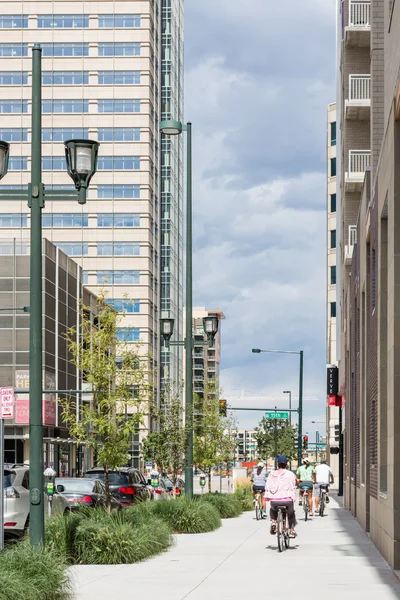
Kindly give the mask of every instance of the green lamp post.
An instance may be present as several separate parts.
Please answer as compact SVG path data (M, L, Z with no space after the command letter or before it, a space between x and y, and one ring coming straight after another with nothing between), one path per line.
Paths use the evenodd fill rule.
M36 43L32 49L32 105L31 148L31 181L26 192L22 190L4 189L0 190L0 200L13 201L27 201L31 212L30 245L30 307L29 392L30 401L29 408L29 440L30 444L29 455L30 477L30 526L29 531L31 544L36 547L44 545L44 504L43 449L43 419L42 398L43 388L42 339L42 210L46 199L52 201L63 200L75 200L82 204L86 203L86 194L89 181L96 171L99 142L89 140L72 140L65 143L68 172L74 181L77 192L70 192L65 190L46 192L42 181L42 104L41 83L42 75L41 68L42 48ZM0 141L0 180L7 174L8 160L10 149L8 142Z

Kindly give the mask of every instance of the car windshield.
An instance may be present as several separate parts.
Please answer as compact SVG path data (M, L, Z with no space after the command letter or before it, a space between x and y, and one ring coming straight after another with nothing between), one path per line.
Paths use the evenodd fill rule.
M7 488L12 486L13 480L13 474L5 472L4 475L4 488Z
M123 474L114 472L109 472L109 481L110 485L124 485L129 483L127 476ZM105 476L105 472L88 472L85 474L85 478L90 479L99 479L104 482Z
M85 492L85 493L93 491L93 482L89 480L75 479L67 479L61 478L56 480L56 486L61 485L65 488L61 493L81 492Z

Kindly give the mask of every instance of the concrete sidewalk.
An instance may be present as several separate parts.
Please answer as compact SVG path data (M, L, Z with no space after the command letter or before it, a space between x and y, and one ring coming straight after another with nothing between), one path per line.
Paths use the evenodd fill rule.
M255 594L260 595L260 581L265 580L265 597L282 598L287 596L302 600L316 594L327 600L355 600L394 600L400 598L400 582L380 556L368 538L349 513L332 498L324 518L315 517L305 523L299 506L298 537L290 550L278 555L275 538L269 534L269 521L256 522L253 513L247 513L236 519L226 520L220 530L209 534L176 536L175 546L169 551L146 562L133 565L109 566L79 566L72 569L76 585L76 600L108 600L113 597L133 598L139 596L156 596L166 600L246 600Z

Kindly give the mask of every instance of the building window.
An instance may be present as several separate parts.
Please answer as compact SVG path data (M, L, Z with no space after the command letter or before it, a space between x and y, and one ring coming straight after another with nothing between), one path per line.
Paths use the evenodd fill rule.
M108 156L104 157L98 157L98 170L140 170L140 157L134 156Z
M330 247L331 249L335 249L336 247L336 230L331 230L330 233Z
M112 185L100 184L97 187L97 199L136 199L140 198L140 185L136 184L116 184Z
M88 84L89 80L89 75L88 71L43 71L42 74L42 85L79 85Z
M49 214L43 213L42 220L42 227L58 227L63 228L84 227L88 227L88 215L79 213Z
M336 285L336 266L331 266L330 269L330 284L332 285Z
M330 212L332 213L336 213L336 194L331 194L330 197Z
M88 283L88 271L82 271L82 283L85 285L89 284Z
M106 214L98 214L97 221L97 227L140 227L140 214L120 213L108 213Z
M330 125L330 145L332 146L336 146L336 122L332 122Z
M135 342L139 341L140 337L140 328L134 327L116 327L116 336L118 341L123 342Z
M336 157L330 159L330 177L335 177L336 175Z
M6 214L2 213L4 214L0 214L0 228L16 228L27 227L27 214L19 214L21 213L13 214Z
M70 242L66 243L54 243L58 248L68 256L86 256L88 253L88 243L84 242Z
M99 43L98 48L98 56L140 56L141 50L141 44L134 42L115 42L107 43Z
M4 141L11 142L24 142L28 140L28 129L24 128L0 128L0 139Z
M331 302L330 305L330 316L331 318L335 318L336 316L336 302Z
M371 266L371 301L372 311L374 311L376 307L376 252L375 248L372 249Z
M140 84L141 74L140 76L140 71L98 71L98 85L129 85Z
M108 28L112 29L125 28L131 29L132 28L140 28L141 24L141 16L132 14L130 15L117 15L109 14L105 15L98 15L98 28Z
M43 171L67 171L65 156L60 157L44 156L42 158L42 167Z
M88 100L80 100L44 100L42 103L42 109L43 113L89 113L89 104Z
M27 255L30 249L28 243L20 243L4 242L0 242L0 255L14 255L14 251L16 255Z
M11 171L23 171L27 170L28 166L28 161L27 157L10 157L9 159L8 170Z
M23 29L28 28L28 15L4 15L4 14L0 16L0 29Z
M20 57L24 56L24 57L28 56L28 43L19 43L21 44L15 43L16 44L10 43L6 43L4 44L0 44L0 57Z
M42 128L42 142L63 142L72 139L87 139L89 136L87 128Z
M140 256L140 243L124 242L98 242L97 247L97 255L104 256Z
M98 141L105 142L125 142L140 141L140 128L113 128L98 128Z
M140 99L107 99L105 100L98 100L98 113L136 113L140 112Z
M57 28L80 29L89 27L89 15L38 15L37 22L37 28L53 29Z
M42 51L43 57L80 57L89 55L89 43L43 43L42 46Z
M97 271L97 283L100 284L117 285L128 284L128 285L140 283L140 271L128 270L119 270L115 271Z
M16 71L17 72L7 71L2 71L0 74L0 85L28 85L28 72Z
M133 313L140 313L140 300L122 299L107 299L106 302L113 307L116 311L120 312Z
M28 100L0 100L0 114L9 114L11 113L15 114L28 113Z

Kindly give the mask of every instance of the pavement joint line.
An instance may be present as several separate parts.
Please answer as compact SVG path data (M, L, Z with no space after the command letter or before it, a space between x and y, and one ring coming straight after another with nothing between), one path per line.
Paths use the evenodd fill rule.
M194 587L186 594L180 600L184 600L187 598L197 589L208 579L230 558L254 535L260 530L260 525L227 556L208 574Z
M82 589L88 585L91 585L93 582L98 581L107 577L111 574L107 572L107 573L90 581L88 581L82 585L80 585L79 589ZM132 565L126 564L122 564L118 565L87 565L90 566L109 566L118 567L116 570L118 571L123 569L125 567L130 566ZM71 570L72 570L73 576L75 579L74 567L79 566L81 565L73 565ZM113 575L114 577L114 572Z

